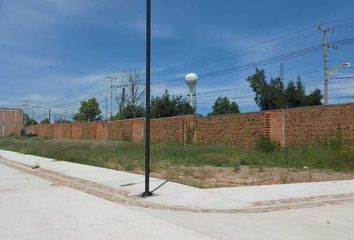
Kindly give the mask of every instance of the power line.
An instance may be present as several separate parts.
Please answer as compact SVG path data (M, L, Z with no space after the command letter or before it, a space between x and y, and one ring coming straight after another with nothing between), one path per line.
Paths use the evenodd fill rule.
M294 51L274 57L269 58L254 62L238 66L235 66L214 71L205 73L199 74L200 79L209 78L232 73L246 70L254 68L287 60L299 57L313 53L321 51L323 47L321 43L320 45L316 45L302 49ZM331 42L332 44L339 46L349 45L354 43L354 38L350 38ZM181 81L181 78L177 78L175 79L156 81L153 82L154 84L168 82L172 82Z
M334 25L330 28L338 29L353 25L354 22L352 21L354 18L350 17L352 18L347 18L319 24L304 28L287 34L282 35L267 41L258 43L258 44L248 47L244 49L231 51L226 53L215 56L202 59L183 64L165 68L160 70L155 71L154 74L166 73L167 72L179 70L189 67L204 65L214 63L222 62L227 58L244 56L260 52L269 49L281 46L288 43L308 38L315 36L319 34L318 27L320 24L320 26L343 22L348 22L345 23ZM310 32L306 32L310 30Z

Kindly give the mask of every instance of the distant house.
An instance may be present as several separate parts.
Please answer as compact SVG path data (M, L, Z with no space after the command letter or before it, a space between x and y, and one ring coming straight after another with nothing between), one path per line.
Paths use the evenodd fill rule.
M21 130L23 127L23 112L21 109L9 108L0 108L0 137L3 137L13 135L19 135L21 134Z

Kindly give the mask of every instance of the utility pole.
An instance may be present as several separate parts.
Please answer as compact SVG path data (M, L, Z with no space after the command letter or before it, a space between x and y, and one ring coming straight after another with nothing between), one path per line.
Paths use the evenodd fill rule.
M49 108L48 116L49 122L50 124L51 122L51 108Z
M117 103L118 103L119 111L120 116L123 112L125 108L125 99L126 101L125 93L126 85L119 85L115 87L117 88L121 88L122 90L121 95L116 97Z
M108 105L107 100L108 102L107 97L105 97L105 115L106 117L105 118L108 122Z
M67 112L67 110L65 108L64 115L64 124L66 122Z
M113 85L113 80L117 80L118 78L119 77L107 76L105 77L108 79L110 79L110 118L114 117L113 116L113 90L114 86Z
M279 77L282 82L284 82L284 63L280 63L280 68Z
M123 86L122 91L122 100L121 98L122 104L121 110L122 112L125 108L125 86Z
M26 124L28 119L27 108L29 105L30 104L24 103L20 105L23 107L24 107L24 113L25 113L23 121L25 125Z
M324 28L321 26L319 26L319 30L322 31L323 35L323 41L324 59L324 104L327 105L328 105L328 92L329 76L328 57L328 48L331 47L328 43L327 40L327 33L333 33L334 31L333 29L329 28L328 27Z
M33 127L34 122L33 124L34 116L34 110L32 107L31 112L31 124Z

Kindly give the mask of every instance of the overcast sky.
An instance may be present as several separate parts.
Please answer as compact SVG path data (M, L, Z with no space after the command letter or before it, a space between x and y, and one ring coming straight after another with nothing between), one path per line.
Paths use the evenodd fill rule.
M60 113L66 110L70 114L77 109L79 101L93 95L97 95L103 111L104 98L108 95L109 83L105 80L104 75L116 75L135 66L144 72L145 56L145 0L0 0L0 76L1 82L0 105L12 107L21 105L21 100L31 100L33 105L46 107L67 104L52 111ZM167 87L171 94L186 94L187 89L182 77L189 72L202 74L258 61L315 45L321 44L322 36L319 31L311 36L267 49L247 51L247 54L221 57L209 64L187 64L203 59L233 52L257 45L295 31L302 30L311 32L310 27L321 23L330 22L330 26L346 23L347 25L328 35L329 41L354 38L354 2L341 0L334 1L290 1L270 0L266 1L204 0L153 0L152 24L153 38L152 56L153 80L160 83L153 85L153 93L158 96ZM225 95L238 102L242 111L258 111L253 99L254 95L250 90L245 79L254 69L245 70L202 79L198 83L198 92L203 93L198 96L198 112L207 114L213 101L220 95ZM321 51L284 61L285 67L285 82L293 79L300 74L309 91L317 87L322 90L322 67L323 55ZM354 101L354 84L349 80L333 80L330 103ZM348 45L329 52L330 67L343 62L354 62L354 45ZM263 66L268 77L277 77L279 72L279 62ZM349 68L336 73L333 77L354 76L354 68ZM33 108L37 118L44 116L45 108ZM353 19L339 22L335 21L348 18ZM175 66L181 67L159 71Z

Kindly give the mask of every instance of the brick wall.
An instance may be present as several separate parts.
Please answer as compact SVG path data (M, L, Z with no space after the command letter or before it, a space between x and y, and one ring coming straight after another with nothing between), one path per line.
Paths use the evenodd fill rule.
M62 126L63 124L62 124L57 123L52 125L53 127L53 139L63 139L62 134Z
M81 139L91 140L95 140L96 138L96 123L94 122L90 122L88 123L82 123L81 126Z
M256 141L263 133L263 113L250 113L248 114L243 114L227 115L208 117L197 118L196 129L196 139L197 143L204 144L222 144L246 147L253 147Z
M276 111L264 112L263 116L264 120L263 125L264 135L275 141L281 145L281 146L285 146L285 127L284 123L285 117L285 112L286 111L282 110L280 111Z
M12 135L20 135L23 124L22 110L18 109L12 109L0 108L0 137L2 137Z
M53 139L53 138L58 139L60 139L60 131L59 133L60 125L58 124L38 124L40 125L31 126L27 126L26 129L27 133L30 133L35 134L39 136L48 138Z
M157 119L153 119L151 122L151 140L154 142L180 142L181 138L182 132L183 117L170 117L172 118Z
M62 139L71 139L71 124L62 124L62 128L61 131L62 131L61 133Z
M129 122L131 122L130 129L130 136L131 136L130 140L134 142L140 142L144 140L145 133L144 132L144 125L145 127L144 119L140 119L142 118L138 119L133 119Z
M182 144L188 143L209 144L223 144L248 148L253 147L261 135L265 135L283 146L294 145L316 142L319 139L334 136L340 132L345 139L354 141L354 104L347 104L345 105L338 105L311 107L269 111L253 113L227 115L207 117L183 116L160 119L153 119L151 123L151 138L153 142L178 142ZM27 127L27 131L43 136L56 139L61 138L83 139L106 140L121 140L139 142L144 140L144 119L133 119L131 120L125 120L109 122L76 123L64 124L41 124L37 126L31 126Z
M72 123L70 124L71 128L71 138L74 139L81 139L82 125L81 123Z
M108 136L108 126L107 122L106 122L100 121L102 122L97 122L96 125L96 139L99 140L107 140Z
M118 121L108 122L108 139L111 140L122 140L131 141L132 138L131 125L132 120L120 120L122 121Z
M354 104L348 104L346 105L338 105L306 108L290 109L285 112L285 139L286 145L295 145L314 142L320 139L327 138L331 136L335 136L339 132L343 135L344 139L354 141Z

